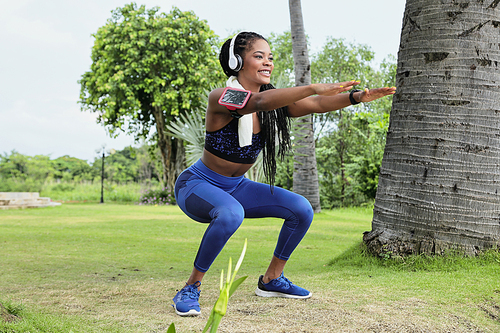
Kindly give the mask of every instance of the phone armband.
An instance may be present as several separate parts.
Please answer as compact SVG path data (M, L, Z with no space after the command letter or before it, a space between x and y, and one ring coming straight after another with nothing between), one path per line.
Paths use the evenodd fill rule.
M235 88L230 87L226 87L223 92L218 102L219 104L224 106L231 111L235 111L236 109L240 109L244 108L249 99L251 95L251 91Z

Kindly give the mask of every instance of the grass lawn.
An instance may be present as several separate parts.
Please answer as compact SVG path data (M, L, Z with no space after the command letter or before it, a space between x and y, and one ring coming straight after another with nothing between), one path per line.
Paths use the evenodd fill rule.
M247 219L222 251L203 281L201 297L202 315L195 318L183 318L176 316L170 304L172 298L191 272L193 260L206 225L191 221L175 206L147 206L108 204L65 204L53 208L0 211L0 303L21 319L8 324L0 318L0 332L165 332L174 321L178 332L201 332L218 294L220 271L227 268L229 257L236 261L247 237L248 249L238 276L249 276L229 302L228 312L221 322L220 332L500 332L500 255L492 251L479 258L410 258L403 262L373 258L364 254L361 246L362 232L370 230L371 211L367 209L351 209L327 211L316 215L310 230L289 261L285 273L295 283L312 291L313 298L306 300L270 299L256 297L253 292L259 275L264 272L271 257L281 224L278 219Z

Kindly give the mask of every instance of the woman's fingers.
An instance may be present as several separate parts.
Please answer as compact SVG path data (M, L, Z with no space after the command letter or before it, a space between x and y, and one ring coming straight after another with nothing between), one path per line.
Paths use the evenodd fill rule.
M336 83L328 84L323 84L319 86L316 92L319 95L331 96L344 92L349 91L354 86L360 83L359 81L353 80L352 81L348 81Z
M385 96L394 94L396 90L396 87L386 87L382 88L370 89L366 88L360 96L360 101L363 102L369 102L380 98Z
M352 80L348 81L330 84L322 84L316 85L316 94L326 96L331 96L351 90L355 86L360 84L360 81ZM385 96L394 94L396 90L396 87L384 87L382 88L371 89L365 88L362 92L360 96L360 102L369 102L374 100Z

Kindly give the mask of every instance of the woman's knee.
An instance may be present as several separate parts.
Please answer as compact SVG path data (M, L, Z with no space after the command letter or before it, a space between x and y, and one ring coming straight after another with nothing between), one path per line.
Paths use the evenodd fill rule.
M298 199L294 202L293 207L293 211L299 224L309 227L312 222L314 216L314 212L312 207L310 203L306 198L302 196L298 196Z
M239 227L242 223L244 218L244 208L238 205L233 205L232 207L222 206L214 209L214 215L213 222L223 229L224 233L229 236L233 234Z

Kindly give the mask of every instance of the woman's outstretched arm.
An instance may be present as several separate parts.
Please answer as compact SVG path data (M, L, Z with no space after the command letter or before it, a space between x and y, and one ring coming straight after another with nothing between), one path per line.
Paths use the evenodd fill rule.
M349 98L349 93L344 93L331 96L320 95L308 97L288 105L288 112L291 117L299 117L314 113L322 113L339 110L348 106L352 105L352 104ZM353 98L358 102L369 102L395 93L396 89L395 87L383 87L385 88L367 89L366 90L353 93Z
M238 114L243 115L261 111L270 111L282 107L291 105L296 102L307 98L314 95L329 96L333 96L350 90L355 85L360 83L356 81L349 81L345 82L326 84L313 84L305 86L277 89L272 89L261 92L254 92L251 96L244 108L236 110ZM208 111L215 113L227 113L227 108L217 103L224 89L220 88L210 92L209 100Z

